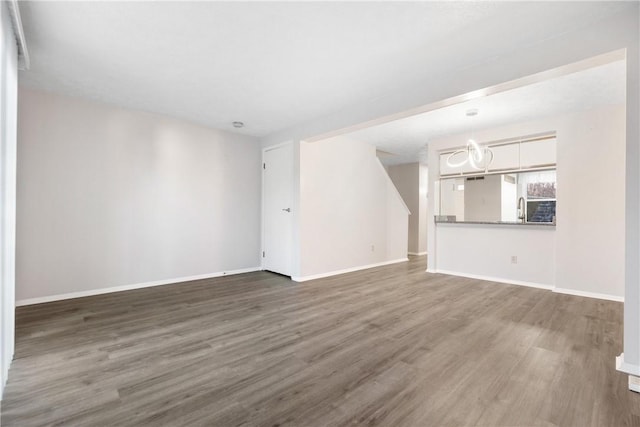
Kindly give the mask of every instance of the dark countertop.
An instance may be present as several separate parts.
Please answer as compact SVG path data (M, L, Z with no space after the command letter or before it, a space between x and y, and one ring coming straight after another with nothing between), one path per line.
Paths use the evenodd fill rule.
M526 222L528 223L505 221L455 221L439 220L435 219L436 224L459 224L494 225L498 225L521 226L534 226L551 227L555 227L557 223Z

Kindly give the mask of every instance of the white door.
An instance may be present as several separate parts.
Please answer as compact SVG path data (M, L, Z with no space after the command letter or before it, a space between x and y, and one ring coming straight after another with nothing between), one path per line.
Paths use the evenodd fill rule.
M293 144L287 144L282 146L265 150L263 158L264 211L263 269L286 275L291 277L292 259L293 215L293 183L294 173Z

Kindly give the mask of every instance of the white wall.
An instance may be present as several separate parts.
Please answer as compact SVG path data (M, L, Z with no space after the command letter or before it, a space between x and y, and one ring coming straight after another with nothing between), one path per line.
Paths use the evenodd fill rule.
M432 192L440 196L433 199L434 207L434 215L455 216L456 221L465 221L465 177L460 178L446 178L442 180L433 187ZM426 216L429 223L433 220L426 213Z
M15 293L16 200L16 134L17 112L17 47L6 2L1 2L0 7L0 165L0 325L0 400L7 378L8 372L14 353Z
M419 224L418 253L422 254L427 252L427 226L428 204L428 165L420 164L419 170L420 174L419 179Z
M408 246L407 251L414 254L420 252L419 244L420 228L419 230L420 220L419 210L420 206L420 163L411 163L408 164L388 166L387 170L388 174L399 193L402 197L411 214L408 221Z
M408 253L413 255L426 253L427 239L427 190L428 170L427 166L419 163L409 163L411 164L393 165L386 168L390 178L405 202L411 213L409 218L408 245Z
M522 226L507 225L503 226L471 224L438 224L435 254L437 260L438 272L469 276L539 287L545 287L550 289L554 286L556 254L556 234L552 227ZM517 255L517 263L512 263L510 258Z
M558 138L572 143L558 143L557 196L557 221L563 221L557 225L557 260L556 287L624 297L625 217L625 172L622 166L625 161L625 107L619 107L572 115L558 125Z
M375 148L365 143L337 138L311 143L300 143L300 216L300 275L296 280L377 264L406 259L407 251L408 211L396 189L376 156Z
M74 293L91 293L109 288L255 268L260 265L260 226L261 152L259 144L252 138L207 128L171 118L48 93L20 88L18 134L18 198L17 299L21 301Z
M625 210L625 175L622 166L625 160L625 106L612 106L595 110L570 114L480 131L476 134L478 141L485 142L550 131L557 131L557 225L554 233L545 227L526 227L530 234L525 241L514 226L504 226L504 233L521 242L518 247L507 240L493 240L491 251L477 251L473 257L467 251L469 246L476 247L482 243L473 240L487 238L496 231L494 226L483 227L493 232L483 236L479 231L471 234L467 225L435 226L432 219L429 246L435 248L436 256L429 259L429 270L450 270L465 274L486 275L507 280L532 282L581 293L599 294L605 297L620 298L624 296ZM536 253L548 252L552 244L550 235L555 235L555 262L539 262L540 282L535 282L537 276L531 276L524 265L537 258ZM438 159L437 151L458 145L463 135L455 135L431 141L429 155L431 159ZM434 183L438 178L438 164L433 161L431 178ZM517 268L511 264L507 254L518 256ZM467 253L468 262L461 262L456 253ZM536 233L546 236L545 240L530 237ZM430 203L430 219L435 207ZM482 266L493 266L488 271Z

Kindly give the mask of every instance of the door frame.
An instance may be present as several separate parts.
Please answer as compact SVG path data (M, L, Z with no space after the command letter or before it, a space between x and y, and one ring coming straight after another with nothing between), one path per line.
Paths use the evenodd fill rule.
M263 254L265 250L265 170L264 168L266 151L269 151L290 145L292 146L294 155L293 161L294 182L296 177L295 154L295 146L293 140L283 142L262 148L261 165L261 235L260 254L259 252L261 270L265 270L265 258ZM295 228L297 213L297 198L295 194L295 186L292 182L292 205L291 207L293 211L292 223L292 227ZM295 272L293 252L297 249L294 240L294 230L292 229L291 232L292 245L291 264L291 277L293 277Z

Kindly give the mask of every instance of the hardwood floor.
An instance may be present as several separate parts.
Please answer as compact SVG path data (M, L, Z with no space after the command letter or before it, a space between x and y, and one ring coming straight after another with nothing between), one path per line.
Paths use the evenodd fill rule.
M640 395L627 391L627 376L615 371L614 358L622 349L622 304L552 293L547 291L423 272L426 258L416 256L409 262L298 284L271 273L259 272L18 308L16 353L2 405L2 426L74 425L87 426L201 425L214 426L323 426L364 425L408 426L640 426Z

